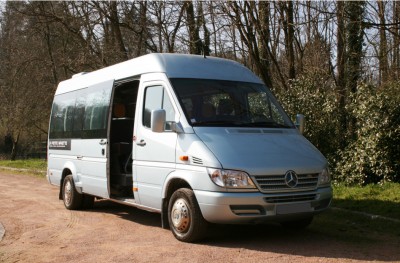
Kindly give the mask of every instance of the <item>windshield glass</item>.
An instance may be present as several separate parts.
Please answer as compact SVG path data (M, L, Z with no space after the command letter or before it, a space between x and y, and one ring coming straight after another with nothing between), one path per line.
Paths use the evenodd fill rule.
M180 101L186 116L189 122L192 126L215 126L238 127L254 127L277 128L294 128L293 124L269 90L262 84L220 80L198 79L171 79L171 82Z

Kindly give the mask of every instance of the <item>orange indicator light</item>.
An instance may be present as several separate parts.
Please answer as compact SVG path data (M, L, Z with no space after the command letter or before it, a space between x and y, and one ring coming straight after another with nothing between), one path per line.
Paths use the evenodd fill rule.
M187 156L181 156L178 158L182 161L188 161L189 159L189 157Z

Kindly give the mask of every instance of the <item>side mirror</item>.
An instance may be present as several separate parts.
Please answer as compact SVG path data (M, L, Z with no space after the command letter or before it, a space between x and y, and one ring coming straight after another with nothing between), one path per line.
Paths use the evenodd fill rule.
M159 110L153 110L151 113L151 131L159 133L164 132L164 130L166 119L166 114L165 110L161 109L157 109Z
M304 133L305 125L305 119L304 115L300 114L297 114L296 119L296 124L295 124L297 128L300 132L302 134Z

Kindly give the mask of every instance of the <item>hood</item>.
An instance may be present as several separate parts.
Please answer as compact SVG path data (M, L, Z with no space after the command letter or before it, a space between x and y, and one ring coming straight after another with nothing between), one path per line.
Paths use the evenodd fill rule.
M319 173L327 165L327 161L321 153L306 139L295 129L271 129L249 128L230 128L208 127L195 127L195 132L204 143L214 154L221 164L224 169L230 169L246 171L251 175L271 175L284 174L287 170L292 170L299 174L312 173Z

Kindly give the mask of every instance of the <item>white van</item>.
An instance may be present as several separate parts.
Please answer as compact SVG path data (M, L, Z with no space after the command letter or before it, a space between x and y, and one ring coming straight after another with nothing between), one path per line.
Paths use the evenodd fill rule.
M95 197L106 199L160 213L163 228L170 227L177 240L188 242L197 240L205 234L208 222L225 224L279 222L288 227L307 227L314 215L328 208L333 197L327 161L313 145L305 139L261 80L241 64L223 59L190 55L168 54L150 54L86 74L82 73L60 83L55 94L49 129L47 178L50 183L60 187L60 197L67 209L80 209L92 207Z

